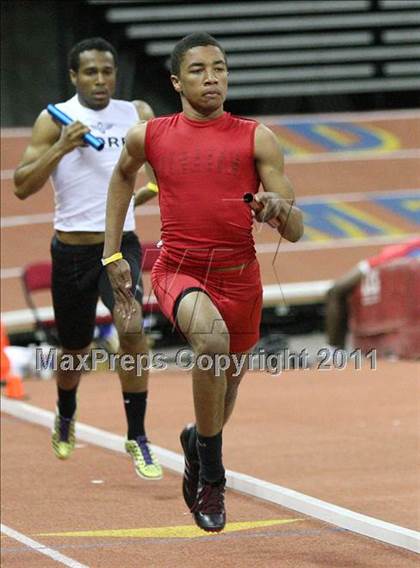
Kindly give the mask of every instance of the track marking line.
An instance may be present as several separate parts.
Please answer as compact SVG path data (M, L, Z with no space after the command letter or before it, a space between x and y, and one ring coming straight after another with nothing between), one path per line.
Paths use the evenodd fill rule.
M399 160L416 159L420 158L420 149L416 148L408 148L404 149L391 151L344 151L336 152L310 153L298 155L289 155L285 156L285 164L306 164L336 162L344 162L380 160Z
M54 217L53 213L43 213L39 214L26 215L10 216L6 216L1 218L1 228L7 228L31 224L48 224L52 222Z
M345 529L324 524L323 523L321 528L315 529L294 528L281 527L280 530L258 529L251 531L242 531L225 534L221 532L216 535L209 533L200 538L200 542L210 542L214 544L224 540L229 542L234 541L247 540L260 541L261 538L277 539L287 539L295 537L315 537L328 538L329 534L345 533ZM118 542L107 539L98 538L94 541L80 540L57 544L57 549L64 550L82 551L83 550L110 549L114 550L121 547L138 547L139 542L135 539L129 537L120 539ZM164 538L144 538L143 542L148 544L153 543L157 543L163 545L170 545L174 543L174 540L180 541L182 539ZM25 552L23 545L9 546L3 545L2 552L9 555L14 552ZM193 539L184 539L188 542Z
M2 181L5 180L13 179L14 171L13 169L7 169L5 170L1 170L1 178L0 178Z
M398 198L402 199L409 198L416 198L420 196L420 188L412 188L410 189L404 189L396 190L392 189L388 190L371 191L363 192L364 191L355 192L329 193L324 195L304 196L298 198L298 204L327 204L334 201L347 202L363 201L364 202L371 202L378 198L387 199L393 199Z
M0 271L0 279L3 280L15 278L21 278L22 276L23 271L21 267L13 267L9 268L1 268Z
M49 557L55 561L71 568L90 568L86 565L82 564L71 558L62 554L56 550L48 547L1 523L0 529L3 534L9 537L42 554Z
M376 199L380 198L384 199L405 198L417 197L419 193L420 188L409 188L411 189L370 191L362 192L348 192L300 197L298 200L298 205L313 204L327 204L333 201L351 202L358 201L362 201L371 202ZM4 216L0 218L0 224L1 228L11 228L24 225L37 224L48 224L52 222L54 217L53 213L41 213L37 214ZM152 216L160 214L159 206L149 205L142 205L141 208L137 208L135 212L136 216Z
M263 299L264 307L268 307L286 303L286 305L295 304L325 302L325 295L333 283L332 279L331 280L312 281L281 283L281 292L278 284L263 285ZM258 255L277 253L292 253L296 251L308 251L366 247L398 243L404 240L418 237L418 233L403 234L397 238L386 236L369 237L362 239L345 239L302 243L284 244L278 251L276 243L263 243L256 246ZM2 311L1 316L6 327L11 328L18 326L23 326L34 323L33 313L29 308L7 311ZM52 306L44 306L37 309L41 320L54 320L54 314ZM101 316L110 315L107 309L100 301L96 313ZM155 297L151 292L148 298L149 303L158 303ZM14 278L7 274L3 276L3 271L0 271L0 279Z
M23 138L30 137L32 132L32 129L28 127L6 127L1 129L0 133L2 138Z
M395 109L397 110L385 111L346 112L290 115L266 116L262 115L257 118L262 122L268 122L274 119L288 121L293 120L297 122L303 122L312 121L316 122L322 120L341 120L362 122L379 120L377 121L412 120L420 119L420 111L417 109ZM2 138L24 138L31 137L32 129L27 127L5 127L0 130L0 134Z
M38 533L38 536L61 537L94 537L98 538L102 537L125 538L200 538L209 536L195 525L180 525L177 526L141 528L100 530L86 531L77 531L50 533ZM280 519L253 521L227 523L223 532L228 533L240 531L288 524L292 523L305 521L307 519L293 518Z
M282 284L282 294L279 295L279 284L264 285L263 290L263 301L265 307L278 305L282 301L290 304L294 303L296 304L312 302L323 302L325 299L325 295L333 283L332 280L286 283ZM4 324L9 330L18 326L30 326L35 323L32 311L29 309L22 309L18 310L1 312L1 317ZM46 306L38 308L38 314L41 320L54 320L55 316L52 306ZM110 313L100 300L97 307L97 316L106 316ZM155 297L151 292L148 296L148 302L151 304L158 304Z
M420 158L420 148L403 148L398 150L365 150L343 151L327 151L318 153L313 152L290 154L285 154L285 164L311 164L323 162L324 163L345 162L379 160L410 160ZM1 181L5 181L13 179L14 173L13 169L1 170ZM283 151L285 150L283 144Z
M420 552L420 533L412 530L346 509L275 484L233 471L226 470L227 487L250 496L264 500L365 536L415 552ZM41 409L32 405L1 397L1 409L8 414L31 423L40 425L50 429L53 424L54 416L53 412ZM119 452L124 454L124 437L81 423L76 423L76 435L79 439L97 446ZM184 460L181 455L169 450L152 445L153 450L163 466L175 472L182 474L184 469Z
M329 238L323 241L306 241L295 243L286 243L285 241L279 249L277 243L262 243L256 244L256 252L261 255L275 252L279 253L288 253L298 251L307 251L333 249L348 248L355 248L369 246L384 245L396 243L417 237L419 233L405 233L401 232L400 234L389 235L370 236L359 238L343 238L337 239ZM20 278L22 274L22 267L0 268L0 280L4 280L16 278Z
M277 254L307 251L324 250L332 249L336 250L344 248L357 248L361 247L392 244L418 237L418 233L407 233L401 232L401 235L389 235L369 236L362 238L343 238L335 239L331 238L325 241L306 241L294 243L289 243L283 242L279 248L277 243L261 243L256 245L256 250L258 254L265 254L277 252Z

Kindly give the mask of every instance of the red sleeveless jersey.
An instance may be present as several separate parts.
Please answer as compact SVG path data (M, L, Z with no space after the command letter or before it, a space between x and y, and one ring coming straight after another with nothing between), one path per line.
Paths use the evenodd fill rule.
M254 160L254 136L257 125L255 121L233 116L226 112L214 120L202 121L191 120L182 113L149 120L147 124L145 143L146 156L155 173L159 187L159 199L161 215L161 234L163 242L163 254L168 260L189 265L233 266L252 260L255 256L251 210L242 198L245 192L257 192L259 179Z

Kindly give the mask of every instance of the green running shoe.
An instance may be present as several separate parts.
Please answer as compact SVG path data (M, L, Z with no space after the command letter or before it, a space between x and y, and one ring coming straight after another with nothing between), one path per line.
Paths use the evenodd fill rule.
M162 469L151 449L149 442L146 436L140 436L135 439L126 440L125 445L125 450L131 457L133 461L136 473L142 478L148 480L160 480L163 476Z
M64 460L69 458L75 447L75 415L70 419L62 417L59 413L57 408L54 423L54 428L53 428L51 441L54 452L57 458Z

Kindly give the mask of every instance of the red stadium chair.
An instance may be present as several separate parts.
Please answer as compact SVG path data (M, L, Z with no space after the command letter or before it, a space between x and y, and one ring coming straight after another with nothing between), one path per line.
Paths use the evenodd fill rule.
M37 292L48 291L51 289L51 261L41 261L29 264L23 269L22 280L24 295L28 306L32 313L35 323L35 329L34 333L35 337L38 341L45 342L56 345L58 342L55 332L55 321L52 319L48 320L42 319L39 313L39 308L36 304L35 297Z

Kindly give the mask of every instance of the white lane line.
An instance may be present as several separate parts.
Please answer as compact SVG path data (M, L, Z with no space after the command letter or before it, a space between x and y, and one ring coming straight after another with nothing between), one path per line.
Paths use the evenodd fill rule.
M277 252L278 254L285 253L311 251L335 249L333 250L371 246L392 244L418 237L419 233L406 233L397 236L393 235L369 236L361 239L347 238L337 239L331 238L325 241L310 241L291 243L284 240L270 243L261 243L256 245L256 250L258 254L267 254Z
M60 553L56 550L48 547L3 524L0 525L1 532L9 537L14 539L39 553L49 557L59 563L71 568L90 568L87 565L80 563L73 559Z
M27 127L21 127L11 128L5 127L7 128L1 128L1 129L0 133L2 138L23 138L30 137L32 132L32 129Z
M355 238L330 239L326 241L307 241L299 243L290 243L283 240L279 245L278 241L267 243L260 243L256 245L256 251L259 255L276 253L278 254L285 253L311 251L337 249L355 248L371 246L392 244L418 237L418 233L405 233L397 236L391 235L369 236L365 238L353 239ZM22 273L22 267L12 267L0 269L0 280L4 280L16 278L20 278Z
M20 278L22 274L22 268L20 267L14 267L10 268L5 268L0 269L0 280L3 280L15 278Z
M330 193L323 195L306 196L298 198L298 205L313 204L327 204L333 201L348 202L361 201L365 201L369 202L378 198L385 199L389 199L398 198L402 199L407 198L413 198L420 197L420 186L419 188L382 191L384 190L378 191L343 193Z
M415 531L349 510L269 482L233 471L227 469L226 474L228 487L251 496L280 505L351 531L360 534L415 552L420 552L420 533ZM1 402L1 410L20 419L49 428L53 425L54 416L53 412L44 410L29 404L7 399L2 397ZM124 438L115 434L77 422L76 429L76 435L78 439L91 444L125 454L124 445ZM163 466L178 473L183 473L184 465L182 456L174 452L152 445L153 450Z
M420 158L420 149L415 148L392 151L369 151L337 152L313 153L293 155L286 156L285 159L286 164L303 164L324 163L356 161L386 160L395 160L418 159Z
M50 224L53 220L53 213L43 213L41 214L24 215L14 216L6 216L1 218L0 223L1 228L8 228L25 225L40 224Z
M12 179L13 178L14 170L1 170L1 178L2 182L4 180Z
M378 198L391 199L397 197L401 198L408 197L406 198L416 197L420 188L410 188L406 189L393 190L395 189L361 192L353 192L308 196L302 197L298 199L298 204L318 204L328 203L332 201L350 202L357 201L370 201ZM34 224L50 224L53 220L53 213L42 213L36 214L10 216L4 216L0 218L0 228L12 228L18 226ZM135 216L152 216L160 214L159 206L155 205L143 205L136 209Z
M346 112L310 114L266 116L262 115L253 118L265 123L271 123L275 120L301 122L312 122L338 120L364 122L378 120L378 121L411 120L415 120L420 118L420 111L417 109L399 109L401 110L383 111ZM6 138L25 138L31 135L32 129L24 127L13 128L5 127L0 130L1 137Z
M284 303L287 305L299 305L303 303L323 303L325 300L325 295L333 284L333 280L322 280L318 281L300 282L265 285L263 287L263 301L264 307L272 307ZM27 329L33 327L34 323L34 317L33 312L29 309L22 309L18 310L1 312L1 316L2 322L8 330L25 327ZM44 306L37 309L38 315L41 321L49 321L54 320L54 312L52 306ZM109 312L100 300L97 307L97 316L109 316ZM149 304L158 304L155 297L150 290L150 295L146 296Z
M403 149L392 151L348 151L299 154L295 155L285 155L285 164L297 165L295 164L310 165L316 163L353 162L377 160L395 160L420 159L420 148L403 148ZM1 180L4 181L13 179L14 170L1 170Z

